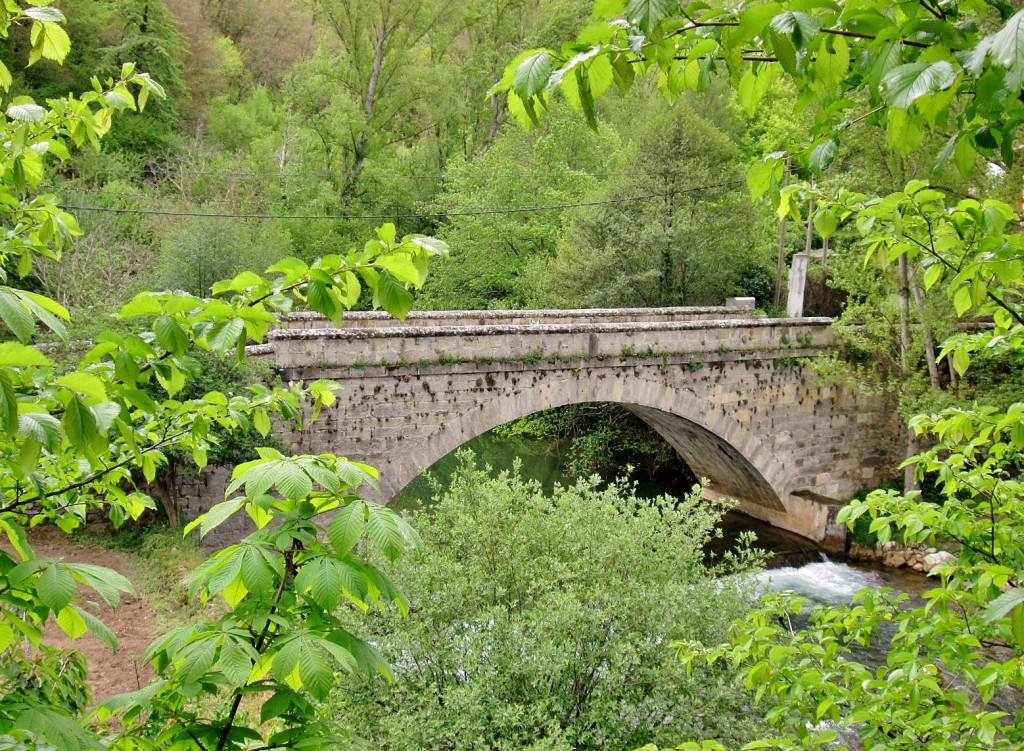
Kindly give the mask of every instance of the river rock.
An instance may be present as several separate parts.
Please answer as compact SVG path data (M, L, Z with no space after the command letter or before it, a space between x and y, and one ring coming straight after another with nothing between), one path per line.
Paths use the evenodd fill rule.
M898 568L906 566L908 562L907 553L902 550L889 550L883 558L883 565L892 568Z
M929 571L936 566L948 563L954 560L955 556L953 554L946 551L938 551L933 553L930 553L924 557L923 562L925 566L925 570Z

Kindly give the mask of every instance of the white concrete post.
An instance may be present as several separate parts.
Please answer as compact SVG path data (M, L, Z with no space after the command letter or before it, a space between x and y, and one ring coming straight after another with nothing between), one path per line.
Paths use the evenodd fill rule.
M809 255L805 253L796 253L792 259L788 285L787 317L794 318L803 317L803 310Z

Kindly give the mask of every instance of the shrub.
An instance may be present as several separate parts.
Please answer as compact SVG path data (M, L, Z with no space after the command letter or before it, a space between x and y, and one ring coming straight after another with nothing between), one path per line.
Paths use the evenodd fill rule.
M630 486L618 482L600 490L596 478L544 494L538 483L523 481L515 473L492 476L465 453L449 489L431 510L419 513L414 522L424 538L426 554L396 563L396 579L403 583L415 607L407 620L387 612L371 620L375 640L395 664L395 681L346 680L334 694L331 706L344 723L388 749L550 748L555 749L635 748L652 739L671 744L695 732L736 740L748 738L753 727L743 719L746 696L732 687L727 671L696 671L688 678L666 646L681 635L711 643L723 637L728 619L744 610L745 583L736 577L717 579L704 562L703 545L712 535L724 506L705 503L697 491L682 499L638 500ZM755 557L748 550L723 563L735 568L748 568Z

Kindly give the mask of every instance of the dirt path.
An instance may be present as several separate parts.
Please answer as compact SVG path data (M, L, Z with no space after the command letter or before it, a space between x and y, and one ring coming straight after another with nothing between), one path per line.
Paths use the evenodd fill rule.
M93 701L99 701L118 693L133 691L149 683L153 676L150 666L141 662L140 656L157 635L154 614L146 602L133 595L124 595L118 608L113 612L91 590L80 590L80 594L88 601L97 601L98 605L91 608L117 635L119 646L117 653L113 653L92 634L88 634L72 642L51 618L47 623L44 640L49 645L59 647L73 646L87 656ZM134 581L134 572L126 557L119 552L76 543L73 538L54 530L37 531L31 535L30 541L37 555L108 567Z

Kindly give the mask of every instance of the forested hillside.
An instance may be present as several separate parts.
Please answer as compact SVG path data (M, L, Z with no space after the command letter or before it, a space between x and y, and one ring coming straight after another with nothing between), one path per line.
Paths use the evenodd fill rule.
M743 166L766 151L783 148L792 128L773 114L745 114L726 90L687 96L673 108L650 86L607 101L595 131L558 100L542 124L525 132L507 110L503 93L490 94L508 61L524 48L556 45L586 23L591 5L584 0L507 0L503 2L431 0L65 0L74 49L63 67L45 59L26 69L15 64L28 50L27 31L16 28L1 57L16 74L11 93L40 99L90 89L92 76L107 77L131 60L163 84L169 96L113 127L102 153L82 152L63 164L50 187L77 216L87 233L60 265L42 264L29 282L71 307L113 306L144 288L178 288L202 294L215 280L292 255L308 260L363 241L372 226L392 220L401 232L435 233L453 246L417 304L429 308L718 304L728 295L748 293L767 303L774 274L775 228L769 208L752 204L743 183ZM794 232L790 251L804 241Z

